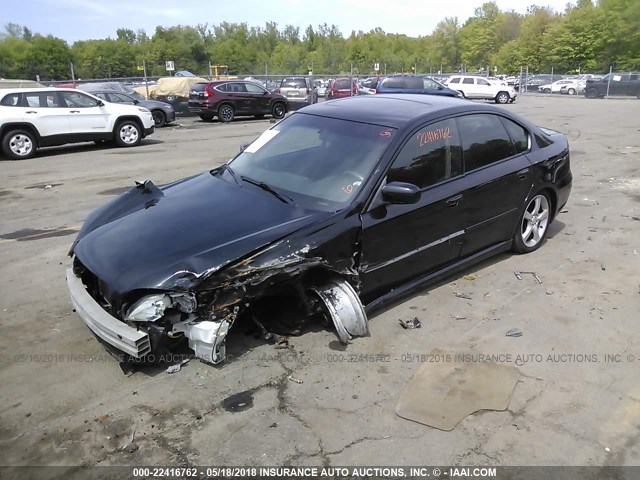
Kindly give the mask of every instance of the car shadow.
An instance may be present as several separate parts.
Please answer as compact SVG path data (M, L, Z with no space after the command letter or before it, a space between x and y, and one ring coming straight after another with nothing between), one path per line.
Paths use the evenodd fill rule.
M58 146L44 147L38 149L33 158L56 157L54 156L65 155L75 153L81 153L95 151L100 151L116 149L125 151L129 149L125 147L119 147L112 143L108 142L99 143L89 142L83 142ZM162 144L165 141L149 138L142 139L141 145L131 148L137 148L152 145ZM31 159L15 160L9 159L4 156L0 156L0 161L27 161Z

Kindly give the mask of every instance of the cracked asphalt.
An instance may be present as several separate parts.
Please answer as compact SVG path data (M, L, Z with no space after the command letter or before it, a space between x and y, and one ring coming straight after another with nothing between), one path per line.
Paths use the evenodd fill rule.
M193 359L174 375L164 373L168 365L139 367L126 372L111 358L74 313L68 298L64 272L70 261L66 254L86 214L140 180L151 179L158 185L204 171L225 162L237 152L242 141L254 138L271 125L268 120L241 120L229 125L184 118L157 132L136 149L120 149L84 144L45 149L30 161L0 161L0 446L3 465L259 465L638 465L640 461L640 338L637 326L640 299L640 100L594 100L530 95L504 107L568 135L572 148L573 192L565 211L551 227L546 245L528 256L503 254L409 297L370 317L370 335L342 348L332 330L322 325L309 325L302 336L291 338L291 349L277 349L237 325L227 339L229 362L215 367ZM420 364L415 358L434 349L489 355L506 354L521 374L506 412L481 411L463 419L453 431L445 432L396 417L394 407L400 393ZM403 330L397 320L421 319L422 329ZM535 271L544 284L527 275L519 281L513 271ZM506 337L506 330L520 328L522 337Z

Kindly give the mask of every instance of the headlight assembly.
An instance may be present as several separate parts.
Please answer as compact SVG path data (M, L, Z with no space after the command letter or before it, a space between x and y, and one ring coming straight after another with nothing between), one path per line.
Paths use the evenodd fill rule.
M125 318L126 321L137 321L152 322L157 320L163 316L165 309L171 306L172 302L169 295L163 294L147 295L134 304L129 310Z

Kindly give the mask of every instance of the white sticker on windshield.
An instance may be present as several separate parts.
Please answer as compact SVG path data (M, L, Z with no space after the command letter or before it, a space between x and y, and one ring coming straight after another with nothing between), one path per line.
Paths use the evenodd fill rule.
M621 75L614 75L613 78L614 81L621 81Z
M244 151L248 153L254 153L256 152L272 139L280 133L278 130L271 129L265 131L262 135L248 146Z

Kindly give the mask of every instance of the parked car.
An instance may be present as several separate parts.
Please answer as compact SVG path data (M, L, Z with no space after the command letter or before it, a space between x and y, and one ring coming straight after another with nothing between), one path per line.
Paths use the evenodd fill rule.
M282 95L288 99L290 105L298 107L317 103L318 99L318 94L315 86L307 77L287 77L282 80L279 87L274 92Z
M154 122L151 112L142 106L107 103L90 94L73 89L47 88L0 89L0 137L4 154L11 159L26 159L32 157L40 147L91 141L112 141L123 148L139 145L143 138L154 132Z
M605 98L608 90L609 95L628 95L635 96L640 99L640 72L630 72L628 73L612 73L607 75L601 79L586 79L585 92L586 98Z
M512 103L516 100L517 96L515 89L507 85L503 85L491 83L485 77L462 75L453 75L447 81L447 86L451 89L459 91L465 98L491 100L501 104Z
M316 80L315 79L314 84L316 86L317 92L318 97L325 97L326 95L327 86L327 82L323 80Z
M153 100L139 100L139 99L124 93L110 91L98 92L94 91L93 95L107 102L134 105L139 105L151 111L156 128L164 127L168 123L175 121L175 109L169 104L164 102Z
M573 95L580 94L584 93L584 89L586 85L586 80L577 80L573 79L570 83L566 83L561 86L560 91L561 94Z
M347 77L333 79L327 89L326 96L327 100L338 98L341 98L358 95L359 89L358 90L357 80Z
M357 96L311 105L272 126L227 164L201 174L160 187L147 180L90 214L70 249L74 264L65 274L75 310L90 329L123 358L156 355L186 340L197 357L214 364L225 360L225 337L234 324L248 322L270 336L269 319L287 316L308 324L324 318L334 325L342 343L368 332L367 313L492 255L511 249L518 253L530 253L542 246L549 226L567 202L572 184L569 145L565 136L495 107L445 97L406 94Z
M263 87L251 81L235 80L225 80L223 81L204 82L195 84L190 91L188 107L191 112L199 115L202 120L211 121L216 115L221 122L230 122L237 116L253 116L257 118L261 118L268 114L277 119L283 118L288 110L288 105L285 97L277 93L271 93Z
M86 83L78 84L76 88L94 94L94 92L117 92L126 94L141 101L145 99L144 95L135 91L131 85L119 82L95 82L91 83Z
M539 86L538 89L539 92L549 94L557 93L561 93L562 87L572 85L575 91L577 92L577 89L575 87L578 79L568 79L564 79L558 80L552 83Z
M522 92L523 91L533 91L537 92L539 86L552 83L563 78L562 75L540 74L527 77L518 78L514 86L515 90ZM523 85L519 85L521 81L524 82Z
M444 85L430 77L417 75L393 75L380 80L376 87L376 94L393 93L408 93L434 95L457 97L461 97L461 93L448 88Z
M359 87L359 94L364 95L376 94L376 89L380 79L377 77L370 77L363 80Z

